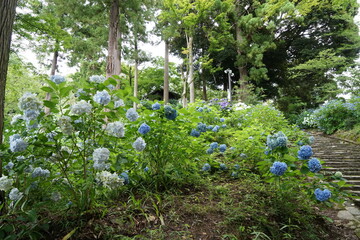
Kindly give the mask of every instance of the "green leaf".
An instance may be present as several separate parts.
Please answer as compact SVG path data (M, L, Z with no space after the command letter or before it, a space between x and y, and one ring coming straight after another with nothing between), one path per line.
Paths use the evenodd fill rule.
M43 101L44 105L45 106L51 109L56 108L56 103L55 103L51 101L45 100Z
M64 97L68 96L69 92L74 88L72 86L68 86L68 87L61 88L60 91L60 97Z
M302 172L300 173L307 174L310 172L308 168L309 167L303 166L302 167L300 171Z
M45 87L47 86L43 87L40 89L46 92L50 92L48 93L54 92L54 89L50 87Z

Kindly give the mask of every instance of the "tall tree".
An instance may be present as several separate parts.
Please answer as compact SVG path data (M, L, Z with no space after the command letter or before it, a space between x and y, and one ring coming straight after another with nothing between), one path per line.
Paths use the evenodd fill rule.
M121 54L119 49L120 33L119 25L120 17L120 11L119 0L112 0L110 8L109 21L109 26L108 49L107 63L106 72L106 76L109 77L113 75L119 75L121 72ZM118 83L116 88L120 88L120 83Z
M2 146L3 142L4 118L5 94L7 73L8 67L9 58L12 32L16 11L17 0L2 0L0 3L0 146ZM0 199L2 205L5 200L5 193L2 191L0 191ZM0 155L0 178L2 175L2 158Z

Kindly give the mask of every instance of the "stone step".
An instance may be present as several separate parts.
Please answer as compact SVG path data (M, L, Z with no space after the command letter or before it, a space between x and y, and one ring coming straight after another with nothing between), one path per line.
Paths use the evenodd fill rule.
M360 174L358 175L343 175L343 178L349 181L351 181L356 180L354 181L359 180L360 182Z
M325 162L324 166L325 165L327 167L334 167L332 168L337 167L335 168L340 167L346 167L355 168L359 168L360 171L360 162Z

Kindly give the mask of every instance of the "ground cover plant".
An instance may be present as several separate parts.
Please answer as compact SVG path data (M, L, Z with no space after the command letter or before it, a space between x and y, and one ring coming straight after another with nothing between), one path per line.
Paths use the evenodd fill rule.
M322 161L312 157L313 153L310 145L314 140L297 127L288 124L281 112L269 105L247 106L243 104L232 104L223 99L193 104L186 108L154 102L141 102L132 97L128 88L117 90L113 87L116 83L115 79L92 75L83 89L78 89L60 76L53 76L42 89L51 95L50 100L40 101L35 94L26 93L19 100L19 108L22 114L14 116L5 133L5 143L1 151L4 175L0 179L0 190L5 191L7 201L1 205L2 211L8 213L0 217L0 236L4 239L39 239L54 236L58 238L97 239L195 239L208 234L207 239L326 239L327 226L324 219L315 214L312 206L331 206L335 202L341 202L347 194L340 190L347 183L339 176L325 176L321 173ZM213 229L206 233L194 230L206 225L206 218L210 216ZM308 230L299 235L299 228ZM319 226L308 227L321 221Z
M360 101L358 96L354 96L347 100L341 99L337 99L329 101L324 104L317 109L307 110L303 111L299 116L296 122L300 127L305 128L316 128L323 132L327 134L333 134L335 133L339 136L348 139L356 141L360 141L359 127L360 125Z

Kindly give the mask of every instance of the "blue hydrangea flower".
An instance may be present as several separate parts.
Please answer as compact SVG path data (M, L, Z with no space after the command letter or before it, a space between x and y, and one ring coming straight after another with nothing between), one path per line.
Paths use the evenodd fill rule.
M315 137L314 136L310 136L309 139L309 143L312 144L314 143L315 139Z
M210 145L211 150L212 149L214 149L218 148L218 143L216 142L212 142Z
M199 112L203 112L204 108L203 110L203 107L198 107L195 109Z
M305 146L302 146L298 152L298 158L301 160L306 160L310 158L313 154L311 146L307 145L303 145Z
M304 145L303 141L299 141L298 140L297 145L300 146Z
M200 131L199 133L196 129L192 129L191 133L189 134L194 137L199 137L200 135Z
M144 135L145 134L149 132L151 128L150 127L150 126L145 123L141 124L141 125L138 130L139 133Z
M272 150L273 150L278 147L286 147L287 145L287 138L284 133L283 134L280 130L279 132L273 135L268 135L267 138L267 146Z
M161 108L161 104L160 104L156 102L156 103L153 104L152 107L153 110L159 110Z
M220 152L225 152L227 148L226 144L221 144L219 147Z
M170 120L175 120L175 119L177 116L177 110L172 108L171 106L167 105L164 108L165 113L165 117Z
M235 170L239 170L240 168L241 167L237 164L235 164L234 167Z
M65 82L65 78L63 76L57 75L52 75L50 78L50 80L56 84L61 84L59 83Z
M200 123L198 123L197 130L200 132L206 132L207 131L207 127L206 124Z
M210 164L206 163L205 163L202 168L202 171L209 171L211 168Z
M220 128L220 126L216 125L212 130L213 132L217 132Z
M129 174L128 176L127 172L123 172L118 176L124 180L124 185L126 185L130 183Z
M331 192L327 189L322 190L318 188L317 188L314 193L315 193L315 195L316 199L320 201L324 201L328 200L331 196Z
M212 154L214 151L214 149L212 148L208 148L206 151L207 154Z
M230 150L232 150L232 151L236 149L235 147L231 147Z
M226 120L224 118L220 118L220 122L224 122Z
M208 125L207 128L207 130L211 130L215 127L212 125Z
M224 124L220 127L225 128L228 126L225 124Z
M226 164L222 163L220 165L220 169L222 170L226 170L227 169Z
M94 96L93 98L95 102L96 102L101 105L106 105L110 102L111 98L111 97L107 91L105 90L101 91L97 91L97 92Z
M144 150L146 146L146 142L140 137L138 137L134 143L132 145L135 150L140 152Z
M237 178L238 176L238 172L232 172L231 175L231 177Z
M36 110L40 110L42 108L42 104L40 100L37 98L36 94L31 94L33 93L26 92L19 100L18 106L21 111L24 111L30 109Z
M14 167L14 163L13 162L9 162L8 164L4 166L5 169L9 171L10 170Z
M13 152L19 152L23 151L27 148L28 144L17 134L10 137L10 150ZM15 136L16 135L16 138Z
M24 116L23 114L24 119L29 121L34 120L40 115L40 114L39 110L28 109L24 111Z
M144 170L144 172L148 172L149 171L149 167L145 167Z
M287 164L283 162L280 162L276 161L276 163L275 161L270 169L270 172L278 176L280 176L284 174L287 169Z
M126 113L126 117L129 121L133 122L137 120L139 117L139 115L134 108L129 108L131 109L128 109Z
M311 172L315 173L320 171L322 167L322 165L321 165L319 160L316 158L311 158L308 162L308 167Z

